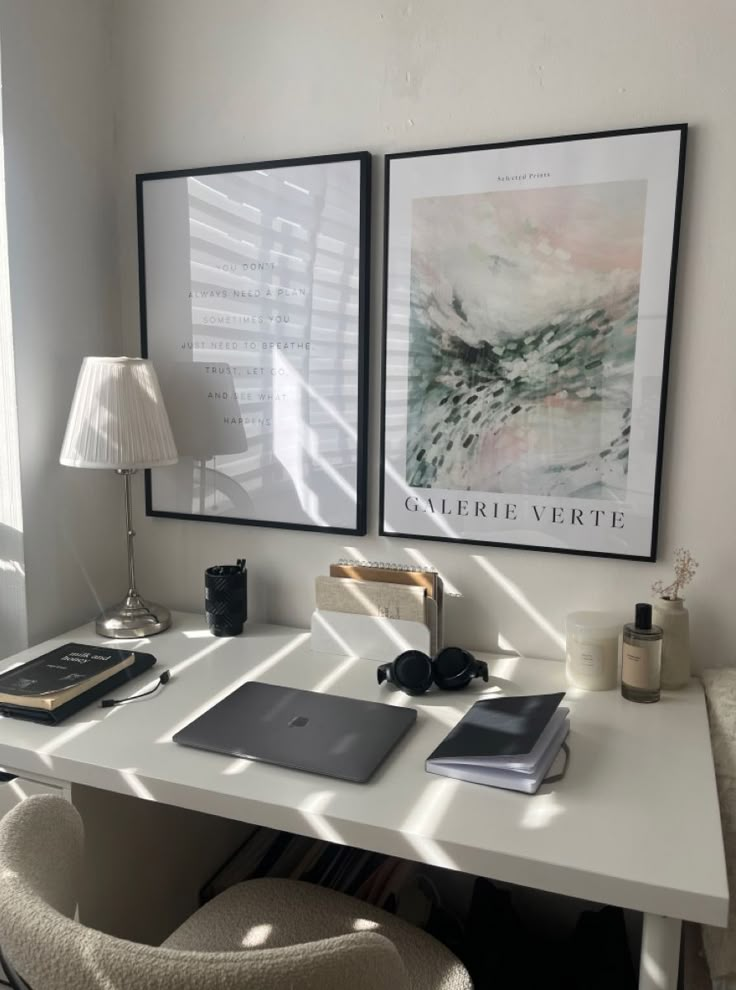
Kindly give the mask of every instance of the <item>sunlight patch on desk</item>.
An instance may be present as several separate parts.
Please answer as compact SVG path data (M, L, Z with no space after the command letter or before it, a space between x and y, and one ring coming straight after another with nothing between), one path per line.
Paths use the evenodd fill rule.
M457 780L445 778L429 781L423 792L406 818L400 828L401 834L416 833L423 835L432 832L444 816L458 790L459 784Z
M180 634L189 639L197 639L210 638L214 635L207 629L205 630L185 630Z
M458 866L454 859L441 847L437 841L429 837L411 834L405 834L405 839L415 854L408 858L451 870L457 870Z
M432 705L427 705L422 708L422 715L440 723L449 729L453 728L458 722L462 715L456 708L448 706ZM410 701L416 700L409 698Z
M70 726L64 731L55 736L47 743L38 748L38 754L42 760L48 767L52 767L52 762L49 756L63 745L73 739L79 736L93 726L99 723L96 721L86 721Z
M272 925L268 923L255 925L248 930L241 943L242 947L247 948L254 948L265 944L270 936L273 929Z
M520 824L522 828L531 829L540 829L546 827L556 818L564 812L555 793L536 794L530 800L523 813Z
M479 696L478 700L489 699L487 698L491 697L498 695L502 693L500 685L492 685L486 688L483 688Z
M565 638L528 599L521 589L485 558L479 555L473 554L472 558L479 566L529 617L555 644L560 650L565 651Z
M411 696L396 690L394 690L389 693L385 694L383 702L389 704L399 707L408 707L417 704L417 700L416 696Z
M340 834L324 817L325 810L334 796L334 791L320 791L312 794L300 805L298 809L308 823L315 834L321 839L334 843L344 844L344 840Z
M566 694L566 700L576 700L581 698L585 696L587 692L579 688L570 685L565 688Z
M254 761L244 757L238 757L230 762L226 768L222 771L222 775L232 776L241 774L251 767L253 765Z
M499 656L493 658L492 665L488 672L491 679L495 677L507 680L512 680L516 672L521 659L519 656Z
M157 800L151 792L136 776L137 772L137 768L129 768L127 769L122 769L118 772L128 786L133 795L144 800L153 801Z
M312 689L318 693L327 693L340 679L359 660L355 657L348 657L315 685Z
M228 642L226 637L216 639L206 647L171 667L170 670L172 677L186 669L211 652L221 647Z
M295 635L292 640L279 650L272 654L258 665L250 669L247 679L256 679L302 645L308 644L310 636L310 632L303 632Z
M343 637L341 637L333 625L327 621L323 613L316 610L313 616L313 621L321 624L327 631L330 637L339 649L339 653L333 655L347 655L352 658L356 656L350 646Z
M457 864L430 835L437 828L457 794L459 782L448 778L439 780L434 780L429 783L400 828L401 833L412 848L416 851L419 861L451 869L457 869Z

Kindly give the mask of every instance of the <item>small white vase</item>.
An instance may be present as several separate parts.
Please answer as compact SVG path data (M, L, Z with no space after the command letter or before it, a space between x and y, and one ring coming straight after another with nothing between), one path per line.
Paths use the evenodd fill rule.
M663 689L676 689L684 686L689 682L690 672L689 616L682 599L670 599L658 598L653 603L652 621L663 629L661 684Z

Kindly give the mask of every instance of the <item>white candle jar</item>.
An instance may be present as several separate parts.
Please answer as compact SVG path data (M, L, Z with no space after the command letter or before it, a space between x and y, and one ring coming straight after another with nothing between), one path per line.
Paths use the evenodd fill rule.
M591 691L610 690L616 688L618 680L619 636L622 626L610 613L591 611L570 613L567 617L566 628L566 670L568 683L576 687Z

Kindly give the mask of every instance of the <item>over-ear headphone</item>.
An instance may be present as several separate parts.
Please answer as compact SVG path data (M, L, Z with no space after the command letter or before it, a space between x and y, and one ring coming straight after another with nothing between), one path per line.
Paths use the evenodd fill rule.
M446 690L455 690L463 688L474 678L481 677L488 682L488 668L485 662L476 660L471 653L458 647L448 646L441 650L434 659L419 650L409 650L402 653L392 662L380 665L377 669L377 679L379 684L387 682L395 685L409 695L420 695L426 692L434 682L440 688Z

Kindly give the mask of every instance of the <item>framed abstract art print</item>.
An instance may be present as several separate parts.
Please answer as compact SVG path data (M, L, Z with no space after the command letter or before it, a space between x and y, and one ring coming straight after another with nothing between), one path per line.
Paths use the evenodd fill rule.
M655 559L667 373L687 126L675 125L388 156L386 164L386 210L381 493L381 534L647 560Z
M142 352L154 362L179 453L179 464L146 472L146 506L149 515L352 534L366 533L365 490L370 169L370 154L360 153L145 174L137 176Z

